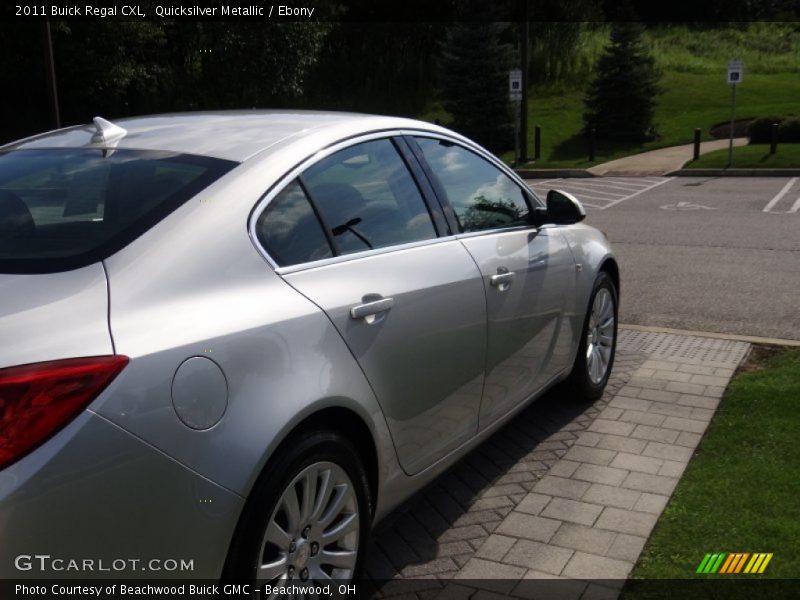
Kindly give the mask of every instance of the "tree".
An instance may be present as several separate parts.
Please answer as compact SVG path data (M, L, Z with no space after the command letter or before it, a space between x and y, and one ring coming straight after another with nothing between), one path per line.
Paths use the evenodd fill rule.
M500 41L506 25L491 21L491 15L486 19L478 19L475 15L491 3L480 2L471 7L472 21L457 21L448 30L440 64L441 89L444 107L453 117L452 128L472 138L493 151L502 151L514 147L512 112L508 96L508 72L511 56L510 47Z
M369 21L336 23L324 41L317 64L309 75L302 102L310 108L354 111L401 115L415 117L422 113L436 86L436 56L444 26L440 23L392 22L387 23Z
M599 139L626 141L644 141L655 138L654 120L655 97L661 92L657 84L659 75L653 58L644 46L642 40L643 27L636 22L626 21L613 23L611 33L611 42L597 62L595 79L590 83L585 100L584 125L586 130L594 128Z

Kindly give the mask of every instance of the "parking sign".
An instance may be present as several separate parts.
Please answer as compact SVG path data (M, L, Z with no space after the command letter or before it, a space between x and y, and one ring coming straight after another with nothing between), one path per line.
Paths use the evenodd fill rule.
M728 63L727 80L729 84L737 84L742 82L743 76L743 71L744 67L742 61L738 60L732 60Z
M509 99L513 101L522 99L522 71L519 69L514 69L509 71Z

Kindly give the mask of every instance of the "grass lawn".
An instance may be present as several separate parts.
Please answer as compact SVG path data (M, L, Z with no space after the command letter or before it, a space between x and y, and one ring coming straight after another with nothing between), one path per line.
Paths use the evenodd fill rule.
M779 144L775 155L769 154L770 144L760 144L735 147L733 151L733 167L744 168L800 168L800 143L793 144ZM708 153L701 156L698 161L690 161L684 168L726 168L728 161L728 149Z
M531 90L529 117L530 129L529 152L533 150L533 127L538 124L542 131L542 158L533 165L538 168L553 167L573 167L584 168L628 155L662 147L692 143L695 127L701 128L704 140L712 139L708 133L710 126L730 118L730 89L724 80L724 69L714 73L689 73L672 71L664 72L660 84L665 92L658 98L656 112L656 125L661 138L644 144L597 142L595 163L588 162L588 144L580 132L582 126L583 96L580 90L566 90L537 93L535 89ZM737 91L737 118L756 117L774 113L781 114L798 112L797 94L800 87L797 73L774 73L770 74L750 74Z
M789 23L752 23L718 27L693 28L685 26L664 26L650 28L645 35L645 42L649 47L662 74L659 84L664 92L657 99L655 123L660 138L644 144L597 142L595 163L588 162L588 143L581 134L584 91L593 74L593 67L608 39L608 28L587 28L581 35L581 41L571 54L580 67L558 83L531 85L529 96L529 155L533 153L534 125L541 125L542 154L539 161L530 165L537 168L558 167L586 168L598 163L653 149L692 142L694 128L700 128L704 140L711 139L708 132L711 126L729 120L731 90L725 81L727 61L735 57L741 58L746 66L744 80L737 90L737 119L778 114L797 114L800 110L798 99L800 92L800 29ZM420 118L432 121L437 118L447 126L451 119L439 102L433 101ZM513 150L500 155L509 163L514 159Z
M713 580L714 584L730 579L800 578L800 411L800 349L782 350L755 348L755 356L729 386L718 412L657 525L631 576L636 579L668 578ZM772 552L774 556L763 575L702 575L694 573L705 554L716 552ZM662 596L638 594L634 583L623 597L627 600ZM725 597L740 597L734 593Z

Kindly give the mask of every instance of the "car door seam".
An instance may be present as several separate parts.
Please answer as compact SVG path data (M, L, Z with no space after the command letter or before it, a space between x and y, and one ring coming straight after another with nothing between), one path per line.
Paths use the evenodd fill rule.
M104 273L106 285L106 299L107 303L106 312L106 322L112 349L112 353L116 355L116 346L111 324L111 301L110 278L108 270L104 259L101 264Z

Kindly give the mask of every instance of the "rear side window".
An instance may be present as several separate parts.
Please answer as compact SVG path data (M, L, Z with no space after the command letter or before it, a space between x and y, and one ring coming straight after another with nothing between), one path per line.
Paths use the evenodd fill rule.
M295 181L290 184L273 199L259 217L256 224L256 236L267 252L279 266L287 266L332 257L333 253L321 225L314 212L310 203L301 186Z
M529 210L524 191L513 180L488 161L463 147L436 138L415 138L429 165L452 206L458 221L460 232L470 232L525 225Z
M435 238L436 230L424 199L403 159L391 140L381 139L354 145L323 159L306 170L300 177L330 230L337 252L345 254Z
M173 153L119 149L111 152L95 149L46 149L0 152L0 273L43 273L74 269L106 258L129 243L193 196L238 164L218 159Z

